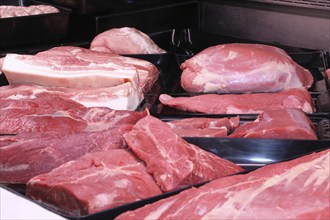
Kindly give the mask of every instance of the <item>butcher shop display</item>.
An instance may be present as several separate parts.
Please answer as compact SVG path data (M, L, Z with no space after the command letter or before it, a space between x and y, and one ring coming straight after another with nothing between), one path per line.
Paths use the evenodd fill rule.
M35 15L52 13L56 13L60 12L58 8L48 5L38 5L22 6L2 5L0 5L0 19L3 18L17 17L24 16L28 16Z
M115 110L104 107L95 107L87 108L77 102L57 96L49 94L45 94L41 97L29 99L5 99L1 98L0 113L0 134L15 134L25 132L37 132L56 131L60 132L93 131L100 131L108 129L127 122L133 123L133 124L141 118L149 114L147 110L141 112L121 110Z
M31 178L40 174L47 173L64 163L78 158L90 152L104 151L112 149L122 148L126 147L123 137L123 134L131 130L133 124L124 124L107 130L95 132L55 132L33 133L22 133L15 136L4 136L0 137L0 183L15 183L24 184Z
M159 98L160 101L163 105L183 111L192 112L197 112L209 114L257 114L269 110L275 110L289 108L297 108L302 110L307 113L311 113L314 112L314 107L310 93L304 89L291 89L282 92L274 93L264 93L242 94L203 94L194 96L182 97L175 97L165 94L161 94Z
M289 55L282 49L266 45L256 44L233 43L214 46L208 48L202 51L193 57L185 61L181 66L183 72L181 76L181 87L188 92L200 92L204 93L208 92L227 93L247 93L270 92L278 92L293 88L310 88L313 82L313 77L309 71L293 61Z
M146 116L135 124L132 130L124 135L125 140L130 149L142 160L146 163L147 171L152 174L156 181L163 191L169 191L189 186L243 171L243 169L230 161L223 159L194 145L187 142L178 135L164 122L152 116Z
M296 139L317 140L318 138L315 132L316 130L315 126L305 113L299 109L283 109L279 110L266 111L259 115L255 121L251 122L247 122L235 129L233 133L229 137L236 138L261 138L284 139Z
M151 85L158 79L159 72L156 66L149 62L144 60L107 53L94 51L83 48L71 46L63 46L61 47L55 47L45 51L40 52L34 55L7 54L3 61L2 70L10 84L15 84L30 83L47 86L69 87L76 88L96 88L117 86L129 82L137 92L141 91L145 92L150 89Z
M183 137L225 137L235 129L239 126L240 121L238 115L237 117L227 118L209 118L201 117L199 118L195 117L182 119L172 120L168 121L167 123L172 129L175 133Z
M290 161L268 165L246 174L235 175L214 180L198 188L192 188L184 191L177 195L167 198L133 211L129 211L115 218L116 220L143 219L255 219L330 219L330 213L329 193L330 185L329 179L330 175L329 169L330 165L330 150L326 150L321 152L308 155Z
M113 28L109 30L103 32L97 35L92 41L90 47L91 50L96 51L112 53L117 54L162 54L167 52L162 49L146 34L135 28L129 27L123 27L121 28Z
M1 202L0 219L48 219L43 214L20 205L20 200L26 200L64 219L75 220L203 219L276 220L288 219L317 220L330 219L330 92L330 52L323 41L330 39L325 33L327 17L324 8L330 8L330 4L313 2L300 7L298 1L281 1L279 5L258 0L244 1L145 0L114 1L98 0L0 0L0 188L16 195L14 202L6 198Z
M27 184L27 195L35 200L40 201L54 206L74 215L84 215L93 213L139 200L160 194L162 192L146 169L143 163L134 156L131 152L126 149L116 149L110 151L90 153L74 161L70 161L46 174L39 175L29 180Z
M77 88L57 87L41 86L34 84L21 84L9 85L0 87L0 99L15 100L34 99L45 95L50 96L57 96L77 102L81 104L86 107L107 107L116 110L136 110L140 103L143 98L140 93L137 93L135 89L134 90L130 82L125 83L114 87L90 88Z

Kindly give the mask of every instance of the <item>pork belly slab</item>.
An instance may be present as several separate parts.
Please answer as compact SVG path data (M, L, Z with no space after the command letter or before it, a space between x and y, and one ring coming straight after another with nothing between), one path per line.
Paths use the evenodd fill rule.
M111 53L118 54L159 54L166 53L166 51L162 49L146 34L135 28L129 27L123 27L121 28L113 28L109 30L103 32L97 35L92 41L90 47L91 50Z
M229 176L212 181L198 188L194 188L184 191L179 194L143 207L134 211L128 211L115 218L116 220L145 219L277 219L303 219L307 220L314 219L330 219L330 213L329 193L330 185L330 150L326 150L321 152L312 154L290 161L269 165L246 174Z
M124 135L124 138L127 144L138 157L146 163L147 171L152 174L157 183L163 191L169 191L181 188L213 179L225 176L242 171L243 169L230 161L223 159L215 155L187 142L178 135L164 122L152 116L146 116L135 124L132 130Z
M188 92L205 92L234 93L278 92L293 88L309 88L313 82L313 78L310 72L306 69L294 62L288 54L284 50L272 46L257 44L234 43L212 46L202 51L193 57L185 61L181 66L183 72L181 76L181 86Z
M162 104L182 111L193 112L197 112L209 114L256 114L264 112L262 111L290 108L296 108L301 109L305 112L312 113L314 110L312 99L308 91L304 89L291 89L286 91L275 93L265 93L243 94L205 94L188 97L172 97L166 94L161 94L159 99Z
M259 118L252 122L247 122L235 129L233 133L228 137L239 138L261 138L284 139L303 139L316 140L318 139L315 131L316 129L312 122L304 112L299 109L284 109L280 110L266 111L257 117Z
M124 124L108 130L96 132L77 132L73 133L69 132L55 132L33 133L24 133L14 136L4 136L0 137L0 183L17 183L24 184L32 177L48 172L66 162L72 160L76 159L90 152L104 151L112 149L123 148L127 148L123 138L123 134L131 130L133 125L128 124Z
M47 86L53 86L79 88L95 88L116 86L130 81L136 91L145 91L150 87L150 83L157 80L159 73L157 67L148 61L106 53L94 51L83 48L71 46L62 46L53 48L33 55L7 54L3 60L2 70L10 84L15 84L30 83Z
M29 99L1 99L0 112L0 134L15 134L23 132L34 132L57 131L61 132L90 131L99 131L107 129L123 123L134 123L149 113L146 111L141 112L121 110L115 110L104 107L95 107L87 108L77 102L51 94L44 94L40 97Z
M72 215L86 215L139 200L157 195L162 193L150 174L147 173L144 164L140 161L129 151L125 149L115 149L110 151L91 153L84 156L76 160L68 162L46 174L39 175L29 180L26 189L26 195L33 199L44 203L49 204L66 211Z
M143 99L143 94L137 93L130 82L126 83L113 87L91 88L78 88L56 87L52 87L42 86L34 84L20 84L4 86L0 87L0 99L17 100L32 99L36 98L41 97L46 94L58 96L75 101L87 107L107 107L116 110L136 110L139 105Z
M194 118L189 118L173 120L166 122L172 129L175 133L183 137L225 137L236 128L239 126L239 117L225 118L218 118L192 117Z

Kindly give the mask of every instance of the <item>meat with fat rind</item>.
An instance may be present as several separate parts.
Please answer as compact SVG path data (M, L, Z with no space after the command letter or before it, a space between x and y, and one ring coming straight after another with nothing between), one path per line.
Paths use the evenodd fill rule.
M109 30L103 32L97 35L92 41L90 47L91 50L111 53L118 54L162 54L167 52L162 49L146 34L135 28L129 27L123 27L121 28L113 28Z
M158 78L159 72L156 66L149 62L144 60L107 53L99 52L83 48L71 46L61 46L52 48L48 50L40 52L34 55L8 54L4 57L2 70L10 84L15 84L30 83L47 86L53 86L79 88L94 88L118 86L129 81L137 92L146 92Z
M45 95L50 95L59 96L63 98L72 100L77 102L81 104L86 107L107 107L116 110L136 110L143 99L140 94L136 93L136 91L132 86L130 82L125 83L114 87L90 88L78 88L56 87L41 86L34 84L20 84L4 86L0 87L0 100L17 100L32 99L44 96Z
M162 104L182 111L193 112L197 112L209 114L258 114L268 110L273 110L289 108L297 108L302 110L307 113L311 113L314 112L314 107L310 93L304 89L291 89L282 92L274 93L265 93L243 94L204 94L187 97L175 97L165 94L160 95L159 99Z
M184 62L181 66L182 71L181 80L181 86L188 92L196 92L239 93L274 92L283 91L292 88L310 88L313 82L313 77L309 71L298 64L282 49L273 46L258 44L232 43L212 46L202 51Z
M247 122L238 127L234 131L229 137L236 138L260 138L283 139L300 139L317 140L316 128L310 119L304 112L299 109L284 109L278 110L266 111L259 115L255 121L251 122Z
M146 163L147 171L152 174L156 181L163 191L169 191L189 186L209 180L218 178L242 171L243 169L232 162L215 155L187 142L173 131L166 123L152 116L146 116L135 124L132 130L124 135L124 138L127 144L138 157Z
M330 213L329 193L330 185L330 150L326 150L321 152L312 154L289 161L270 165L245 174L229 176L212 181L198 188L194 188L186 190L177 195L167 198L133 211L128 211L116 217L115 220L152 219L251 219L325 219L330 219Z
M147 173L143 162L137 159L131 152L126 149L116 149L114 150L91 153L84 156L76 160L68 162L46 174L39 175L29 180L26 189L26 195L35 200L54 206L63 211L63 210L72 215L80 216L94 213L157 195L163 193L155 182L151 175Z

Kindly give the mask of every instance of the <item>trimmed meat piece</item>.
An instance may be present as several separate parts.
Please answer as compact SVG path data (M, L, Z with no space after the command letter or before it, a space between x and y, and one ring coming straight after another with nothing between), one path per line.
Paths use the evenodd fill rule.
M29 180L27 184L26 194L33 199L48 204L50 204L71 214L80 216L94 213L111 208L157 195L162 193L150 174L147 173L144 164L135 157L130 151L123 149L117 149L115 150L92 153L86 155L76 160L68 162L46 174L39 175Z
M59 96L66 99L70 99L79 103L87 107L107 107L116 110L136 110L139 105L143 99L143 95L141 98L141 94L137 94L135 89L132 87L131 83L128 82L114 87L92 88L81 88L53 87L49 87L41 86L34 84L20 84L4 86L0 87L0 100L7 99L17 100L26 99L33 99L39 97L41 97L46 94L51 95Z
M132 130L124 135L124 138L127 144L139 158L145 162L147 167L148 172L152 174L154 178L163 191L170 191L206 181L218 178L242 171L242 168L227 160L221 158L209 152L205 151L198 147L188 143L174 132L166 123L152 116L146 116L135 124Z
M239 117L225 118L200 118L195 117L191 118L188 118L168 121L167 123L172 129L175 133L181 136L186 137L225 137L236 128L239 126Z
M307 220L314 219L330 219L330 213L329 193L330 185L330 174L329 170L330 164L330 150L324 150L324 151L301 157L290 161L269 165L248 173L240 175L235 175L215 180L200 187L186 190L177 195L167 198L133 211L128 211L116 217L115 220L152 219L251 219L303 219Z
M72 100L66 99L50 94L45 94L41 97L30 99L20 99L16 100L10 99L1 99L0 112L0 134L15 134L23 132L28 132L63 131L67 132L86 131L102 131L121 124L126 123L134 124L140 119L149 114L147 110L142 112L129 111L123 110L114 110L103 107L99 107L87 108Z
M30 83L47 86L69 87L76 88L96 88L117 86L130 81L137 92L144 92L150 88L150 84L154 83L158 79L159 73L157 67L148 61L106 53L98 52L83 48L70 46L57 47L32 55L7 54L3 62L2 70L10 84L15 84Z
M181 87L188 92L196 92L243 93L272 92L278 92L293 88L310 88L313 82L313 77L309 71L296 63L292 59L284 50L272 46L257 44L231 43L233 44L226 44L209 47L186 61L180 66L183 71L181 78Z
M97 35L92 41L90 47L91 50L96 51L112 53L117 54L161 54L167 52L159 47L155 43L149 36L135 28L127 27L122 28L113 28Z
M301 139L318 140L317 136L315 132L316 128L312 122L304 112L299 109L281 109L283 110L264 111L254 122L247 122L237 128L229 137L236 138L261 138L284 139Z
M126 147L123 137L123 134L131 130L133 125L125 124L104 131L94 132L78 132L74 133L68 132L54 132L32 133L22 133L16 136L0 137L0 183L16 183L25 184L30 178L50 171L66 162L76 159L88 153Z
M6 18L24 16L28 16L41 14L56 13L60 12L59 9L49 5L40 5L20 6L14 6L0 5L0 18Z
M289 90L277 93L266 93L244 94L205 94L188 97L177 97L175 98L165 94L160 95L159 99L162 104L182 111L206 113L207 114L253 114L262 113L263 111L290 108L298 108L308 113L312 113L314 110L312 99L310 94L307 90L301 89L291 89Z

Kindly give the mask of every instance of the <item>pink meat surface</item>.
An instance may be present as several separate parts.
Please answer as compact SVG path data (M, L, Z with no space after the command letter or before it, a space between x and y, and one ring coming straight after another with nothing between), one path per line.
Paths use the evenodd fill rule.
M88 153L126 147L123 137L123 134L131 130L133 125L128 124L124 124L108 130L96 132L78 132L74 133L66 132L23 133L15 136L0 137L0 183L16 183L25 184L30 178L50 171L66 162L76 159Z
M274 92L283 91L292 88L309 88L313 82L313 77L309 71L293 61L284 50L272 46L257 44L252 44L234 43L232 44L226 44L209 47L183 63L181 66L183 72L181 76L181 86L188 92L209 92L232 93L245 93L268 92Z
M24 16L28 16L35 15L52 13L56 13L60 12L59 9L49 5L40 5L20 6L14 6L0 5L0 18L6 18Z
M316 129L313 123L305 113L299 109L283 109L279 110L267 111L258 116L256 120L252 122L247 122L237 128L230 136L234 138L261 138L284 139L303 139L318 140L317 136L315 132Z
M250 114L262 113L263 111L290 108L297 108L301 109L305 112L310 113L314 111L312 99L308 91L303 89L292 89L277 93L266 93L244 94L205 94L188 97L177 97L175 98L165 94L160 95L159 99L162 104L182 111L193 112L197 112L209 114Z
M30 99L1 99L0 112L0 134L15 134L23 132L28 132L63 131L67 132L86 131L99 131L106 130L120 124L125 123L133 124L148 114L147 111L140 112L121 110L115 110L103 107L95 107L87 108L80 104L74 101L50 94L45 94L41 97Z
M181 136L188 137L225 137L236 128L239 126L239 117L227 118L200 118L194 117L192 118L180 119L176 120L172 120L167 123L172 129L175 133Z
M91 50L111 53L118 54L159 54L166 53L166 51L162 49L157 45L155 43L148 35L140 31L135 28L127 27L121 28L113 28L102 33L97 35L92 41L90 47Z
M92 88L77 88L57 87L53 87L41 86L34 84L20 84L4 86L0 87L0 100L7 99L11 100L32 99L40 97L44 95L53 95L72 100L77 102L87 107L106 107L117 110L136 110L143 98L140 93L138 95L132 86L131 83L128 82L114 87Z
M143 207L134 211L128 211L115 218L116 220L145 219L275 219L302 219L306 220L315 219L330 219L330 213L329 191L330 187L330 174L329 170L330 164L330 150L326 150L322 152L315 153L290 161L269 165L246 174L238 175L217 179L198 188L194 188L184 191L179 194Z
M69 46L63 46L57 47L32 55L7 54L4 60L2 70L6 76L10 84L15 84L30 83L47 86L53 86L79 88L95 88L116 86L130 81L137 92L148 90L152 83L156 81L159 75L157 67L148 61L112 54L94 51L84 48Z
M147 173L144 164L135 157L130 151L123 149L117 149L108 151L92 153L86 155L76 160L68 162L46 174L40 175L28 180L26 194L33 199L51 205L75 215L83 215L90 214L139 200L157 195L162 193L150 174Z
M127 144L139 158L146 163L148 172L152 174L156 181L163 191L169 191L191 185L225 176L242 171L242 168L227 160L221 158L209 152L205 151L198 147L188 143L175 133L173 131L166 123L152 116L146 116L135 124L132 130L124 135L124 138Z

